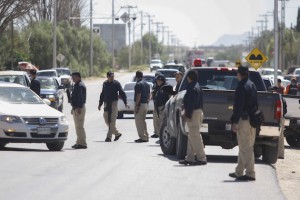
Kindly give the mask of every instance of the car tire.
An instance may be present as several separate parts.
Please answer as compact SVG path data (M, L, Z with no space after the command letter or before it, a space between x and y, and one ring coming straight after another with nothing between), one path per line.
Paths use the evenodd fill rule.
M0 149L4 149L7 144L8 143L0 142Z
M258 158L262 156L262 151L263 153L262 146L260 145L254 145L254 154L255 158Z
M182 133L180 126L180 124L178 124L178 126L177 131L178 131L176 143L176 156L180 159L184 159L186 155L187 149L187 143L188 141L187 136Z
M161 126L160 133L160 144L162 151L165 155L175 155L176 151L176 139L170 136L167 125L167 121L166 117L165 117Z
M300 147L300 138L298 137L293 136L295 135L288 135L287 137L286 135L286 140L288 144L292 147Z
M278 156L278 143L277 141L276 145L272 146L268 145L264 145L262 151L263 149L262 154L262 160L267 163L270 164L275 164L277 162Z
M124 117L124 113L122 112L118 112L117 119L123 119Z
M64 142L53 142L51 143L46 143L47 148L51 151L61 151L64 146Z

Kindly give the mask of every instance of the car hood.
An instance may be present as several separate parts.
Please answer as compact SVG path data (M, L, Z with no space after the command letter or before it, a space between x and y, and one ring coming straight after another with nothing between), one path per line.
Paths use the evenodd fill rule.
M0 104L0 114L5 115L10 115L26 117L59 117L64 116L64 114L45 104Z
M40 92L40 94L55 94L56 92L56 90L54 89L41 89Z

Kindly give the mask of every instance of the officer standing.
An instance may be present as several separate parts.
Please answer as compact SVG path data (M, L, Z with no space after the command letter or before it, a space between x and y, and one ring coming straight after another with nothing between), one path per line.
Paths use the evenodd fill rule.
M37 79L36 81L36 72L37 74L36 70L30 70L29 72L31 79L30 89L34 92L39 96L40 96L40 83Z
M152 93L155 93L155 97L153 99L154 103L153 120L154 130L154 134L150 137L153 138L158 138L160 134L160 129L162 122L164 114L165 104L168 100L169 99L169 95L165 93L162 89L162 87L166 85L166 80L164 75L161 74L157 76L156 81L156 87L155 89L156 91Z
M255 86L252 81L248 77L249 71L248 67L240 66L238 69L237 76L239 83L236 89L235 94L235 99L234 103L233 114L231 118L232 126L232 131L236 133L239 149L238 160L238 164L234 172L229 174L229 176L237 180L246 181L255 181L255 175L254 166L255 162L254 157L254 152L253 148L256 136L256 129L250 125L249 114L252 111L258 106L257 101L257 90ZM243 174L246 169L245 175Z
M109 129L107 135L105 142L111 142L112 136L114 133L115 137L114 141L117 141L122 135L116 128L116 121L118 113L118 104L119 94L122 99L127 109L128 108L130 107L127 105L127 98L125 93L121 85L118 81L114 79L114 73L110 71L111 72L107 72L107 79L103 84L103 88L100 97L98 109L100 111L103 104L104 102L104 111L103 116L105 120L105 122Z
M141 71L137 71L136 74L137 82L134 89L135 91L134 97L135 107L134 111L135 113L135 122L137 130L139 137L140 138L134 141L137 143L148 142L149 138L149 135L147 131L146 116L148 109L148 104L150 97L150 87L148 83L143 80L143 74Z
M201 124L203 120L203 92L198 82L198 76L197 71L191 70L187 72L188 87L187 88L186 93L183 100L183 118L185 118L189 131L188 135L188 139L187 154L185 160L179 161L179 164L190 165L206 165L207 161L206 156L204 150L204 146L201 134L199 132Z
M72 75L73 82L75 83L71 94L70 95L71 99L70 100L72 107L72 112L76 130L77 138L76 144L72 146L72 148L77 149L86 149L87 147L86 139L86 135L84 127L84 123L86 110L85 106L86 100L86 88L84 84L81 80L81 76L79 72L73 72Z
M296 77L292 77L291 82L287 87L285 93L286 94L293 95L297 95L297 94L299 90L299 85L298 85Z
M174 95L176 95L178 93L181 82L183 77L183 73L179 71L175 73L176 84L177 82L175 89Z

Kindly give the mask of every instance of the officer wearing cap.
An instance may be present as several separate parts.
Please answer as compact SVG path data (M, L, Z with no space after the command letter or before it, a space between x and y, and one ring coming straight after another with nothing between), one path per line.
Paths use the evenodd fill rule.
M139 138L140 139L135 140L136 143L148 142L149 138L149 135L147 131L146 116L146 115L148 111L148 104L150 97L150 88L149 84L145 81L143 79L143 74L139 69L136 73L137 82L134 89L135 93L134 94L135 110L134 108L135 118L135 122Z
M81 76L79 72L73 72L72 75L73 82L75 83L71 94L70 95L70 102L72 106L72 112L76 130L77 138L76 144L72 146L72 148L77 149L86 149L87 147L86 139L86 135L84 127L84 123L86 110L85 106L86 100L86 88L84 84L81 79Z
M30 89L38 95L40 96L40 83L37 79L36 81L36 70L30 70L29 73L31 78Z
M114 141L117 141L123 135L117 130L116 125L116 121L118 113L118 102L119 96L121 97L127 109L128 108L130 107L127 105L127 98L125 93L121 85L118 81L114 79L114 73L110 71L108 72L107 73L107 79L103 84L102 93L101 91L98 109L100 111L103 104L104 102L104 111L103 116L105 120L105 122L109 129L106 137L105 142L111 142L112 136L112 135L116 135Z
M164 75L161 74L157 76L156 81L156 87L155 89L156 91L152 93L155 93L155 97L153 97L154 105L153 117L154 133L151 137L152 138L158 138L160 134L160 129L162 122L164 114L165 104L168 100L169 99L169 95L165 93L162 89L162 87L166 85L166 80Z
M182 117L186 119L188 130L188 137L187 154L185 160L179 161L179 164L190 165L204 165L208 162L204 150L204 146L202 137L199 131L200 130L200 126L203 120L203 92L199 83L198 82L198 74L196 70L191 70L187 72L188 87L187 88L186 93L183 99L183 115Z
M231 118L232 127L232 131L236 133L239 149L238 160L238 164L234 172L229 174L229 176L238 180L245 181L255 181L254 158L254 152L253 148L255 140L256 134L256 129L251 126L249 119L249 115L252 111L258 107L257 98L257 90L255 86L248 76L249 75L249 71L248 67L240 66L237 73L237 78L239 82L235 92L235 97L233 111Z

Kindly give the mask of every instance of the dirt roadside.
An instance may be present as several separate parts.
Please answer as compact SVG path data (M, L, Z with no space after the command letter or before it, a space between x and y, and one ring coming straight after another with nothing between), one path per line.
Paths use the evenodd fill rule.
M277 173L279 184L285 196L288 200L299 200L300 198L300 192L299 188L300 182L300 149L292 148L287 144L285 144L285 157L283 160L279 159L275 165Z

